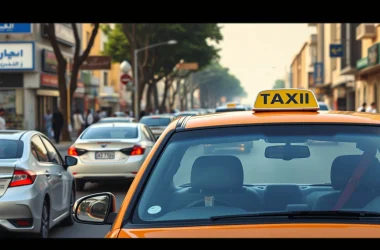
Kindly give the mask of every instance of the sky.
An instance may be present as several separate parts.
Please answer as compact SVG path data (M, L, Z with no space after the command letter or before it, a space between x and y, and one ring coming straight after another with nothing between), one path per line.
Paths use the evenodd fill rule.
M222 49L220 53L221 58L220 62L225 67L229 68L231 73L235 75L240 80L248 95L246 101L253 102L258 92L265 89L271 89L276 79L285 78L286 70L289 72L291 61L301 48L302 44L309 39L310 35L316 32L315 27L309 27L305 24L219 24L223 27L221 30L223 37L223 41L216 46Z

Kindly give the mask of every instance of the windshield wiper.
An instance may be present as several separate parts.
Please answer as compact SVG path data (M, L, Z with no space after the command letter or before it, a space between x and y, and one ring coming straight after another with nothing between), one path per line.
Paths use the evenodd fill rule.
M287 217L291 219L299 217L316 217L321 218L319 217L346 218L357 218L376 217L380 217L380 213L375 212L361 211L339 210L335 211L295 211L277 212L259 213L239 214L231 215L213 216L209 219L213 221L220 220L229 219L250 218L273 217Z

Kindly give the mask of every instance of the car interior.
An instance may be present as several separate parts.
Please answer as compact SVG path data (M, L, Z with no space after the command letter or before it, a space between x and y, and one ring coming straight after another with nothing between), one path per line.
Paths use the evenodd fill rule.
M351 155L339 155L333 161L330 168L330 175L331 183L322 185L272 184L244 184L244 171L242 163L235 155L204 155L196 158L192 165L190 176L190 183L180 186L175 185L169 180L160 183L171 183L170 187L161 185L155 190L156 196L152 195L146 206L161 205L163 211L159 214L153 215L142 212L143 219L154 220L197 219L220 215L256 212L311 211L329 211L333 209L353 174L365 157L368 165L358 184L349 199L341 209L365 211L369 209L380 212L380 163L376 155L379 149L372 144L357 143L363 154ZM173 158L165 178L173 178L183 154L179 154ZM375 154L371 156L365 155L367 151L375 150ZM207 199L212 198L212 205L207 205ZM165 194L157 197L157 193ZM293 158L299 158L299 153ZM185 150L178 148L179 152Z

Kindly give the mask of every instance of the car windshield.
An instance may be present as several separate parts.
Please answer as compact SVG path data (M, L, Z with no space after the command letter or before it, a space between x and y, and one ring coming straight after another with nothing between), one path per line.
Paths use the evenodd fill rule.
M328 105L320 104L319 103L320 110L324 111L329 110L327 106Z
M191 112L187 113L183 112L185 113L178 113L175 115L176 117L185 116L195 116L199 114L196 112Z
M246 111L246 109L244 108L228 108L224 109L223 108L219 109L216 109L216 112L226 112L241 111Z
M120 122L125 122L129 123L133 121L130 119L102 119L98 122L101 123L105 123Z
M106 127L90 127L86 130L84 132L80 138L83 139L134 139L138 137L138 132L137 127L116 127L108 126Z
M0 139L0 159L14 159L21 158L23 154L23 145L24 147L23 141L19 140L14 140Z
M235 214L280 212L297 210L310 211L332 210L355 170L359 165L368 164L360 182L343 208L380 212L380 155L378 151L380 144L380 128L371 126L347 125L310 125L256 125L240 127L202 129L176 133L171 137L157 162L143 191L133 218L136 223L155 223L165 221L210 220L210 217Z
M140 123L142 123L148 126L166 126L170 124L171 120L170 118L162 117L143 117L140 121Z

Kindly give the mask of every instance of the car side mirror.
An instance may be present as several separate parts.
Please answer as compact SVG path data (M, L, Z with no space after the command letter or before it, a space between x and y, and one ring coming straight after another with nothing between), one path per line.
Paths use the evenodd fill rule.
M82 197L75 202L73 209L74 220L79 223L85 224L102 225L106 224L108 225L112 225L117 215L116 210L116 200L115 196L111 193L107 192L103 192Z
M77 158L70 156L65 156L65 165L68 167L76 165L78 162Z

